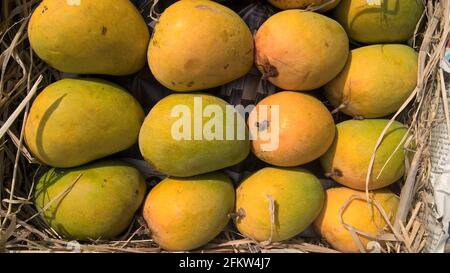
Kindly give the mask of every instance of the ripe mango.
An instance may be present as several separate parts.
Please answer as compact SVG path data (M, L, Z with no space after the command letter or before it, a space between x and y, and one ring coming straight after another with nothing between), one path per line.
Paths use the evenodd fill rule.
M418 55L410 46L395 44L389 45L375 45L363 47L353 50L351 52L344 70L333 80L325 86L325 94L334 107L340 107L342 112L348 115L355 116L362 116L366 118L376 118L386 116L397 111L417 85Z
M233 211L235 199L235 194L233 185L228 177L221 173L211 173L187 178L166 178L154 187L149 194L146 199L143 212L144 217L152 233L152 237L163 249L173 251L189 250L194 249L206 244L217 236L226 226L229 220L228 215Z
M313 7L320 6L324 5L323 7L318 10L321 12L325 12L330 10L334 8L339 4L340 0L268 0L271 4L279 8L284 10L289 9L304 9L309 7ZM329 2L329 4L326 3Z
M34 195L35 204L39 211L45 210L42 215L47 223L62 236L68 239L83 240L94 239L110 239L118 235L128 227L135 213L140 206L145 196L146 186L143 178L137 170L124 162L107 160L98 162L71 169L51 169L42 176L37 183Z
M32 105L25 127L25 140L29 149L41 162L54 167L74 167L115 153L127 149L137 141L139 130L144 118L144 113L138 102L122 88L109 82L97 79L63 79L48 86L38 95Z
M59 1L53 0L43 0L32 14L28 28L28 34L31 46L40 58L54 68L67 73L91 74L126 75L136 72L145 65L146 57L146 51L150 37L148 28L140 13L130 1L126 0L72 0Z
M283 91L267 97L260 101L249 118L248 125L251 132L257 132L261 135L252 138L252 150L255 155L262 160L273 165L286 167L302 165L318 158L326 152L332 143L335 135L335 124L332 116L326 107L317 99L307 94L297 92ZM269 114L265 115L261 109L263 107L268 108ZM274 116L275 112L271 113L277 106L279 110L278 116ZM268 143L273 143L273 146L269 146ZM273 149L276 143L278 147Z
M254 59L254 48L252 35L246 24L234 11L216 2L205 0L191 0L189 1L179 1L170 6L163 12L152 36L148 50L148 63L153 74L158 81L169 89L176 91L187 91L202 90L222 85L245 75L251 69Z
M333 11L333 16L344 28L351 39L361 43L369 44L386 43L399 43L404 42L413 37L415 29L424 9L423 1L419 0L405 0L383 1L351 0L342 0L338 6Z
M268 167L258 171L247 178L241 183L237 190L236 197L236 212L238 216L235 220L236 226L241 233L257 241L270 241L275 242L290 239L303 231L311 224L321 211L324 200L324 191L318 179L312 174L305 170L297 168L282 168Z
M158 171L172 176L185 177L214 171L237 164L246 158L250 150L250 144L248 138L248 130L242 115L235 115L235 123L227 122L226 108L231 106L226 102L214 96L205 94L172 94L159 101L151 110L143 124L139 136L139 146L144 159ZM242 131L242 138L236 133Z
M343 68L346 62L349 50L348 38L343 28L334 20L317 13L299 10L286 10L271 16L258 30L255 37L256 55L256 66L271 83L285 90L311 90L322 86L334 78Z
M343 187L327 189L325 203L323 209L319 216L314 223L315 230L334 248L339 251L344 252L360 252L360 249L354 240L350 232L341 222L341 217L340 210L349 202L349 204L342 213L342 219L344 223L358 230L376 237L385 233L383 229L387 224L377 207L372 203L368 203L364 191L358 191ZM394 220L399 202L399 198L387 189L383 189L375 191L369 193L372 200L376 200L381 206L389 218L390 223ZM368 243L373 240L361 235L358 235L363 247L369 251ZM354 195L362 197L363 198L351 199Z
M320 159L323 169L337 182L348 187L359 190L364 190L366 185L366 178L370 160L374 150L377 141L382 132L389 121L385 119L367 119L365 120L350 120L339 123L336 127L336 136L334 141L329 150ZM407 132L407 128L399 122L395 121L390 127L384 137L382 142L377 151L369 182L369 189L371 190L385 187L393 183L402 177L404 172L404 156L403 145L400 143Z

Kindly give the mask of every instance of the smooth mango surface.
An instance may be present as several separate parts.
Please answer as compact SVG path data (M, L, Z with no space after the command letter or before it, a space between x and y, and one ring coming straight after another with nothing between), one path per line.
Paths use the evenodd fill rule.
M395 43L404 42L413 37L415 29L424 9L423 1L419 0L390 0L378 1L356 0L341 0L340 4L333 10L333 16L344 28L351 39L361 43L369 44L384 43Z
M343 28L334 20L318 13L294 9L280 12L270 17L258 30L255 37L256 55L256 66L271 83L285 90L304 91L315 89L324 85L335 77L343 68L346 62L349 50L348 38Z
M145 65L146 59L146 51L150 37L148 28L142 16L130 0L43 0L32 14L28 27L28 36L32 47L39 57L54 68L67 73L90 74L126 75L135 73Z
M40 178L36 185L36 189L34 194L36 207L40 210L44 210L42 215L45 221L64 238L77 240L100 239L110 239L118 235L128 227L136 211L140 206L145 196L146 187L144 179L136 169L121 161L101 161L79 167L67 169L51 169Z
M351 52L346 65L342 72L333 80L325 86L326 96L334 107L339 107L343 113L353 116L361 116L367 118L377 118L386 116L397 111L413 91L417 84L418 56L417 52L409 46L397 44L388 44L386 45L375 45L363 47L353 50Z
M318 179L308 171L297 168L282 168L268 167L258 171L247 178L239 185L236 194L236 211L239 215L235 220L236 228L244 235L258 241L270 241L275 242L289 239L302 232L311 224L321 211L324 200L324 191Z
M63 79L48 86L37 96L31 107L25 127L25 141L32 154L45 164L56 167L75 167L129 148L137 141L139 130L144 118L144 113L140 105L127 91L116 85L106 81L97 79Z
M287 167L297 166L314 160L318 158L326 152L332 143L335 135L335 126L333 118L327 108L317 99L310 95L298 92L283 91L267 97L258 103L254 111L256 115L250 115L248 122L249 126L250 132L257 132L257 137L252 138L252 150L255 155L262 160L273 165ZM263 107L270 113L264 116ZM278 113L274 111L277 106Z
M251 69L254 58L254 48L252 35L246 24L234 11L216 2L205 0L190 0L188 1L178 1L166 9L162 14L157 24L148 49L148 63L153 74L158 81L169 89L176 91L187 91L202 90L222 85L243 76Z
M159 101L151 110L143 123L139 136L139 146L144 159L158 171L172 176L185 177L210 172L234 165L245 159L249 153L250 149L249 139L246 135L248 131L242 116L236 114L234 123L227 121L226 107L230 105L223 100L214 96L205 94L172 94ZM243 133L243 137L239 140L238 129ZM227 137L228 133L232 137Z
M336 125L336 136L334 141L329 150L320 159L323 169L337 182L348 187L359 190L364 190L366 186L366 178L371 157L373 153L377 141L389 121L385 119L367 119L363 120L350 120L342 122ZM370 190L382 188L394 183L402 177L404 172L404 160L405 156L402 141L407 131L406 126L396 121L390 126L381 143L375 155L375 159L368 186Z
M154 187L149 194L145 202L143 214L152 233L154 239L163 249L175 251L195 249L207 243L216 237L225 227L229 221L228 214L233 211L235 198L235 194L233 185L228 177L221 173L212 173L208 174L187 178L166 178Z

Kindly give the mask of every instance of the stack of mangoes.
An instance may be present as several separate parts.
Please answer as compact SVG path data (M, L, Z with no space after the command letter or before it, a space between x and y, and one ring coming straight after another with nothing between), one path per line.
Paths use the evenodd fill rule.
M380 206L392 221L398 205L398 197L386 188L403 177L405 156L403 146L408 136L406 126L396 121L387 129L374 156L378 139L389 122L388 117L403 105L416 86L417 53L405 43L412 35L423 10L420 0L376 1L354 0L268 0L281 10L272 16L254 33L232 9L210 0L180 0L163 11L151 35L143 17L129 0L43 0L33 12L28 29L30 44L38 56L52 67L65 73L120 76L135 74L147 63L157 81L174 92L150 108L147 117L139 102L122 87L94 76L60 80L46 87L33 102L25 127L25 140L29 149L39 161L54 168L45 173L35 185L35 205L49 225L62 237L80 240L112 239L125 231L140 207L153 238L162 248L171 251L192 250L205 245L225 229L231 218L241 235L260 242L274 242L287 240L303 232L311 225L337 250L351 252L363 250L385 232L386 220L378 210ZM254 65L260 70L262 81L268 81L278 88L278 92L263 99L252 109L227 115L232 106L205 90L223 85L245 76ZM147 193L145 179L136 168L115 158L115 154L137 144L145 161L154 169L166 177ZM252 153L267 165L235 184L222 170L244 161ZM319 177L330 177L342 186L324 190ZM336 125L332 112L342 112L347 118ZM311 162L320 162L322 171L307 170ZM348 227L363 231L355 239ZM365 200L365 188L370 189L370 201ZM373 160L371 176L367 170ZM351 50L349 41L358 46ZM322 103L322 92L328 104Z

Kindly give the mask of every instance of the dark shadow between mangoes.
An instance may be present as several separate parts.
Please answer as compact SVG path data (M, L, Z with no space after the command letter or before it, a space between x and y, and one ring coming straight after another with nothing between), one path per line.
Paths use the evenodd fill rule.
M45 127L48 121L52 115L57 109L61 103L64 98L67 94L64 94L52 103L48 108L41 119L36 133L36 147L41 161L48 162L49 160L48 156L46 154L43 144L43 135Z

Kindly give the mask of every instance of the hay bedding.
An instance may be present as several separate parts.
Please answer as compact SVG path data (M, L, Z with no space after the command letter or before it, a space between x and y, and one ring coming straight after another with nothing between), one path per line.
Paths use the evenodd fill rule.
M33 183L45 169L33 158L24 145L23 128L30 105L36 93L49 84L63 77L71 77L75 75L64 75L46 65L32 52L27 39L27 22L38 0L6 0L1 2L0 21L0 63L1 67L0 92L0 251L53 252L158 252L162 251L151 239L142 217L136 216L132 224L122 236L112 241L93 241L80 244L64 240L42 221L32 202ZM425 198L433 191L429 182L430 166L429 146L431 129L436 123L447 122L436 118L439 101L446 98L442 88L442 70L438 67L445 48L445 42L450 30L450 0L431 1L427 0L425 12L410 43L419 53L419 64L418 85L403 107L391 118L403 121L409 125L412 137L405 140L405 149L414 151L415 155L411 162L407 162L406 176L402 183L394 186L401 189L401 201L396 221L388 225L385 235L380 239L386 241L386 247L381 248L379 244L373 244L373 251L390 252L421 252L425 247L427 236L424 219L434 211ZM203 252L336 252L313 234L306 233L283 243L257 243L240 235L230 224L221 235L198 251ZM246 78L210 92L222 97L233 103L248 104L274 92L273 86L261 80L258 72L253 71ZM170 91L160 86L150 75L148 68L144 68L141 72L129 77L104 78L120 84L132 92L143 104L147 110ZM251 28L256 29L266 16L273 14L273 10L256 2L246 7L252 1L240 2L234 8L239 10ZM150 24L171 1L157 4L148 1L134 1ZM263 163L250 158L241 164L226 171L237 181L249 172L262 167ZM136 157L136 148L117 155L121 157ZM148 174L150 186L160 180L161 176ZM354 235L362 232L348 227ZM364 196L354 196L353 198L367 198ZM331 183L324 178L325 185ZM341 119L339 112L335 118ZM311 169L318 168L312 164Z

